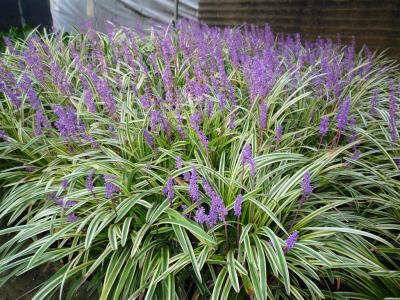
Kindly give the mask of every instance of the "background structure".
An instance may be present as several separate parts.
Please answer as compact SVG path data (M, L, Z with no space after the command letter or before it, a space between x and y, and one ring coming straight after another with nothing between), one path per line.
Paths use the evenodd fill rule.
M26 24L32 27L40 26L51 27L52 19L50 9L50 5L49 0L2 0L0 3L1 7L0 12L0 31L8 31L12 27L22 27Z
M358 46L365 44L374 49L383 49L390 48L389 53L400 58L400 0L179 0L179 17L199 20L211 25L236 25L244 22L262 25L269 22L274 32L295 33L299 32L307 39L313 40L318 36L336 38L336 34L340 33L343 41L348 43L354 34ZM0 14L0 31L5 31L11 26L20 26L25 23L33 27L40 25L50 27L52 23L58 28L70 31L75 26L81 26L90 22L99 30L106 31L106 20L110 20L117 25L132 26L139 24L145 29L153 25L168 23L172 20L175 0L2 0Z

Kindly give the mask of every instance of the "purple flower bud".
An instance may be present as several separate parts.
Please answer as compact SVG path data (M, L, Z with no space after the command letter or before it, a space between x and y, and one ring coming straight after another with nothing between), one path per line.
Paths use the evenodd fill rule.
M236 198L234 204L234 214L236 217L240 217L242 212L242 207L243 197L240 193Z
M244 168L247 165L249 165L250 169L250 173L253 178L256 174L256 166L252 156L252 151L251 144L246 144L243 149L242 156L242 164Z
M143 133L145 139L148 145L153 149L154 149L154 141L149 132L145 129Z
M277 145L279 145L283 134L283 127L282 125L278 125L277 129L276 127L275 136L275 141Z
M62 187L65 192L68 188L68 183L69 185L68 180L69 179L65 178L62 180Z
M176 169L181 169L183 165L183 162L181 156L178 156L176 160L175 167L176 165Z
M205 208L202 206L200 206L197 210L194 218L196 222L200 224L204 224L208 222L208 217L206 213L205 212Z
M170 203L170 205L172 205L172 201L174 197L174 186L173 188L174 183L174 179L171 177L169 177L168 181L167 179L166 187L164 187L163 192L165 196L167 196L168 199Z
M5 130L0 129L0 139L1 139L6 142L8 141L8 137L4 131Z
M395 158L393 159L397 166L400 168L400 158Z
M191 176L190 172L186 172L183 174L184 180L185 182L189 182L191 177Z
M193 165L192 170L189 185L189 194L193 202L197 202L200 198L200 195L197 180L197 171L195 167Z
M93 178L94 174L94 170L90 170L86 179L86 187L88 191L93 192L94 182Z
M340 133L342 133L347 125L348 117L348 113L349 115L351 105L351 101L349 96L348 96L340 103L339 108L339 110L337 116L337 127Z
M69 223L73 223L78 220L78 216L74 213L71 213L67 215L67 220Z
M359 159L361 155L361 151L357 149L353 152L351 159L352 158L353 160L357 160Z
M295 245L298 239L298 231L293 231L286 240L285 243L285 252L287 252L293 248L294 248Z
M309 172L305 172L304 175L303 180L301 184L302 192L303 199L306 200L309 198L313 190L313 189L311 185L310 173Z
M236 128L236 115L237 114L233 113L230 115L228 127L232 130Z
M327 116L323 116L325 117L322 117L319 128L320 136L323 137L326 135L329 129L329 117Z
M112 175L104 175L105 187L105 194L106 198L110 199L112 198L114 193L118 193L120 191L119 187L115 185L112 181L112 180L116 179L116 176Z

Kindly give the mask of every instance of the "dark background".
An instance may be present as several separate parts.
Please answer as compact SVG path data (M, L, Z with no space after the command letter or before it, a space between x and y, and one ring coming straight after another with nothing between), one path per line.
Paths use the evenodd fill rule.
M199 19L209 24L220 25L231 25L246 22L262 25L266 22L270 24L274 32L294 33L299 32L307 39L313 40L319 36L336 39L336 34L340 32L343 42L350 42L353 34L356 38L357 46L361 47L364 43L374 49L389 49L390 54L400 57L400 0L217 0L200 0Z
M0 0L0 31L8 31L12 27L22 27L21 16L19 7L19 3L22 13L22 17L24 18L26 25L31 26L29 27L44 26L50 28L52 23L49 0Z

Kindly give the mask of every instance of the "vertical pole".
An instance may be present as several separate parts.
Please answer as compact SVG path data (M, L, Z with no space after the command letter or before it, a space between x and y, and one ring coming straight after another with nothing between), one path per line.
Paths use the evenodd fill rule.
M174 10L173 23L173 27L175 28L177 23L178 17L178 10L179 0L175 0L174 3Z
M20 22L22 27L25 27L26 24L25 19L23 13L21 1L22 0L18 0L18 8L20 16Z

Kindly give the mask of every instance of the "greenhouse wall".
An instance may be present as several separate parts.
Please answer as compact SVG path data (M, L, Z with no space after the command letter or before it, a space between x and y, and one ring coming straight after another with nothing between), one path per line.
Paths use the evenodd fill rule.
M351 0L334 0L328 1L313 0L179 0L179 18L197 19L208 24L221 26L242 24L243 22L261 24L269 23L275 32L294 33L300 32L307 39L314 39L319 36L336 38L336 34L340 32L343 41L348 42L354 34L358 46L365 44L375 49L383 49L390 48L389 53L400 56L400 0ZM68 0L51 0L53 20L55 27L70 30L74 24L79 26L86 21L91 21L97 30L105 31L106 20L111 20L114 24L126 26L135 26L139 24L145 30L154 25L171 23L173 16L175 0Z
M199 11L199 19L209 24L216 25L235 25L245 22L259 24L269 23L274 31L289 33L300 32L305 38L314 39L319 36L335 38L339 31L343 40L348 42L354 34L359 45L366 44L373 48L381 49L390 48L392 54L400 55L400 0L382 0L378 1L372 0L333 0L327 1L319 0L219 0L200 0Z

